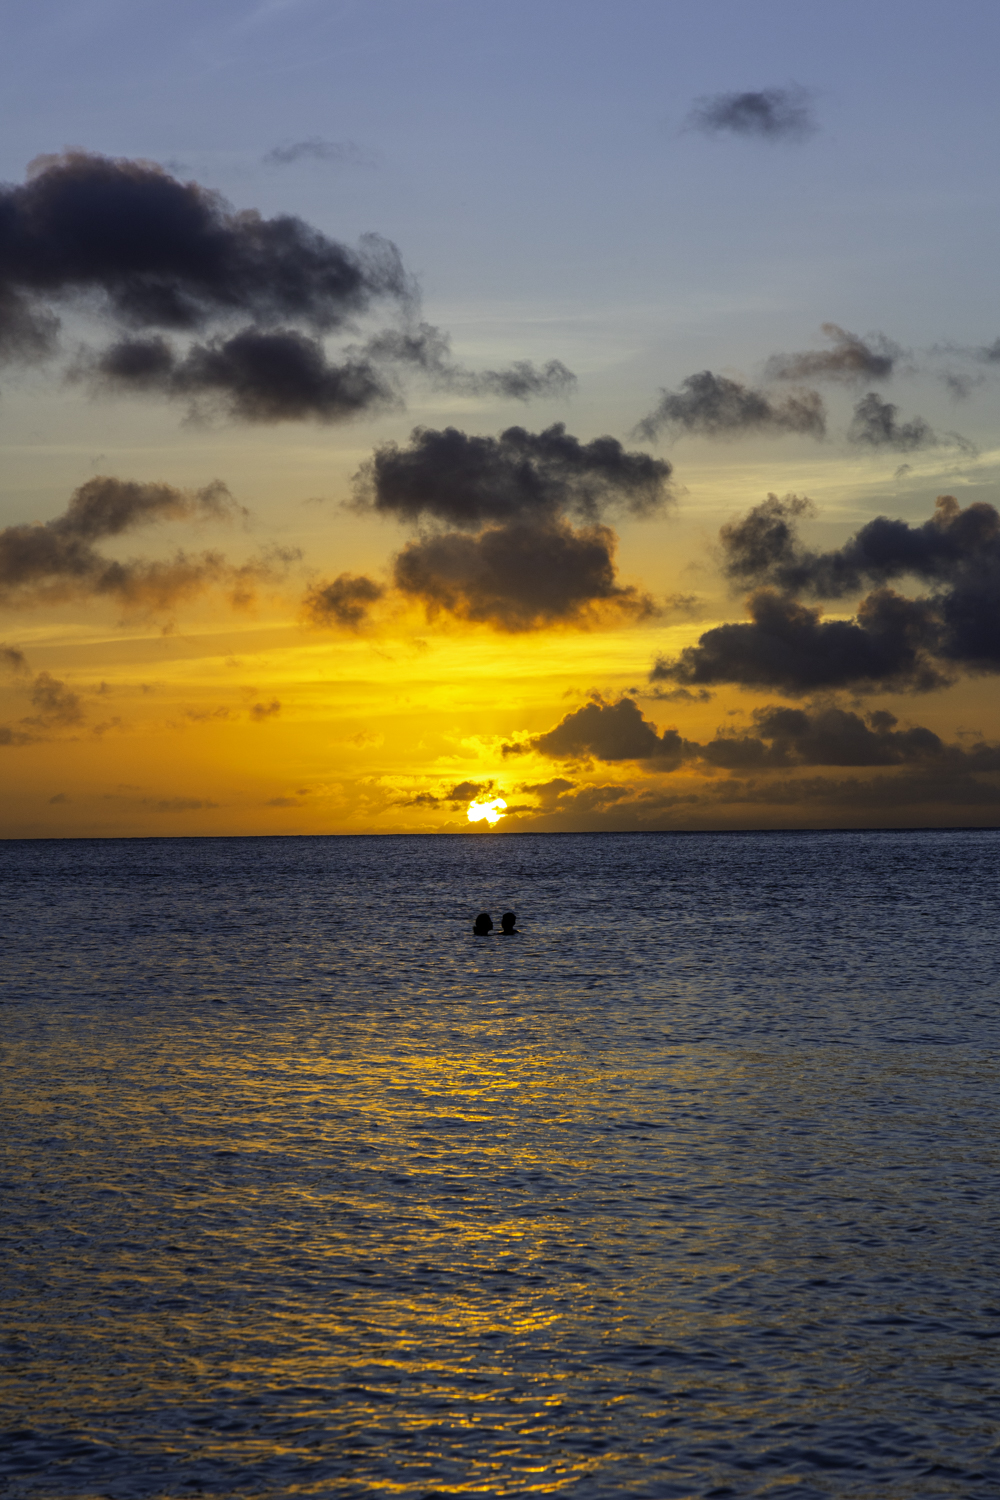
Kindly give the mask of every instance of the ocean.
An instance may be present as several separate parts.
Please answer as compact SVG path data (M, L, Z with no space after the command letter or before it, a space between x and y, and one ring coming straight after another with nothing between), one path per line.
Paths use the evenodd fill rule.
M507 1497L954 1497L994 1500L1000 1491L1000 1188L998 830L914 832L457 836L8 842L2 845L1 1476L9 1496L145 1500L166 1496ZM475 914L517 911L518 936L473 937Z

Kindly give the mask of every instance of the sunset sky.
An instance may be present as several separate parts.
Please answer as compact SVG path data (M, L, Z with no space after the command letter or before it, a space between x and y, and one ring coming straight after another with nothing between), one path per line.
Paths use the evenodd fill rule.
M5 12L0 240L0 831L6 837L467 831L470 800L503 797L508 831L990 825L1000 822L1000 342L997 64L1000 10L983 0L802 5L800 0L566 0L265 0L36 0Z

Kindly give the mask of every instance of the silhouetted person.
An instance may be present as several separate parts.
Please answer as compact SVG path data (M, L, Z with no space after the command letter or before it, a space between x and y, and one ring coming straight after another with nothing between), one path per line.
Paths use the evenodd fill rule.
M491 918L488 913L482 912L476 917L473 927L474 935L481 936L489 935L494 925Z
M516 916L514 912L509 911L502 914L501 923L502 935L517 935L518 931L515 925L516 920Z

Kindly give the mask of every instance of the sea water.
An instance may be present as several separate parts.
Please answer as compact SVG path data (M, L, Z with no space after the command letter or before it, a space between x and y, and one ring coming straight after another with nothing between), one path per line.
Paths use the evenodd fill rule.
M558 835L14 842L2 845L2 1471L12 1497L317 1496L983 1497L1000 1494L1000 1320L998 831L710 835ZM519 935L473 938L474 915L516 910Z

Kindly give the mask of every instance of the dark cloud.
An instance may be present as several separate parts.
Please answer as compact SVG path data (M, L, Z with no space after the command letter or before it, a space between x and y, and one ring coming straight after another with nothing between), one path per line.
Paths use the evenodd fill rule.
M554 759L590 758L611 762L628 760L638 764L651 782L634 779L613 786L575 785L565 779L521 785L517 790L539 797L538 807L509 809L530 815L531 826L554 829L595 826L624 829L675 826L677 813L697 826L723 826L738 805L799 808L808 816L855 823L865 811L880 821L882 813L917 806L993 808L1000 804L1000 789L993 780L1000 772L1000 745L978 744L967 750L920 726L901 727L895 716L882 709L863 714L826 702L795 708L772 704L755 711L749 731L721 731L705 745L658 734L627 699L613 705L597 701L566 717L549 733L504 748L507 756L535 751ZM844 779L800 775L801 770L815 766L854 767L892 773ZM688 775L676 790L666 788L659 777L699 763L709 772L700 782ZM668 742L670 753L661 756L658 748Z
M540 370L529 361L518 361L502 370L471 371L458 363L452 358L450 337L438 328L423 322L414 327L385 330L374 336L363 347L362 353L365 358L415 367L431 378L437 386L456 393L475 396L488 395L524 401L534 398L564 395L576 385L576 377L561 361L551 360Z
M578 784L563 777L559 777L540 783L529 783L520 785L517 789L520 793L535 795L543 801L550 801L557 798L574 789Z
M796 709L774 704L754 711L751 731L721 730L705 745L682 739L674 729L661 732L642 716L634 700L626 697L611 705L597 700L568 715L549 732L503 746L504 758L534 752L556 759L594 758L608 763L625 760L648 762L650 770L671 771L686 762L702 761L713 768L732 771L781 770L818 765L870 767L947 764L954 770L1000 771L1000 747L980 745L967 752L958 745L947 746L932 730L919 726L899 729L897 717L882 709L863 714L829 703ZM519 791L553 795L572 789L572 782L558 781L520 786Z
M576 379L558 360L539 369L525 360L501 370L468 371L453 361L447 336L427 324L415 324L418 293L393 244L375 235L364 236L357 247L347 247L293 216L237 212L217 193L178 179L156 164L73 151L36 160L24 185L0 187L0 360L34 360L56 352L60 310L67 302L117 328L120 336L100 352L84 350L69 373L106 391L153 394L186 401L202 416L219 411L237 420L259 423L309 419L332 423L400 403L394 370L418 365L439 384L468 394L523 399L564 393ZM278 165L304 159L361 160L360 148L314 139L275 148L266 159ZM360 319L375 312L395 325L332 359L321 341L326 335L356 332Z
M1000 786L945 766L923 770L902 768L882 774L846 777L789 775L715 779L691 788L685 780L684 790L661 786L585 786L525 819L525 826L544 831L630 831L682 828L731 829L734 825L866 827L907 826L918 811L922 822L951 826L964 812L969 820L994 822L1000 799ZM775 816L782 809L787 817Z
M649 596L616 582L614 533L603 524L576 529L562 519L536 521L527 519L485 529L476 537L460 531L429 534L409 543L395 558L394 582L403 595L421 602L432 617L442 610L464 620L489 624L499 630L518 632L566 622L584 623L598 611L611 609L621 617L642 618L657 612Z
M249 717L256 722L262 722L279 714L281 710L281 704L277 699L273 699L268 703L254 703L249 710Z
M17 675L23 674L28 671L28 663L23 653L17 648L0 643L0 666Z
M532 517L549 518L568 513L592 522L613 509L644 517L661 511L671 498L668 486L672 466L645 453L626 451L616 439L604 436L583 444L558 423L537 434L513 426L495 438L470 435L457 429L414 429L407 449L390 442L375 450L356 478L357 503L363 508L411 522L428 519L474 530L485 524Z
M459 810L473 800L482 800L496 795L495 782L491 779L484 782L480 782L468 780L457 783L439 795L426 791L412 794L396 800L390 805L398 807L414 807L431 808L448 804L454 810Z
M444 799L456 803L462 803L487 796L492 796L495 792L495 785L492 779L485 782L479 782L467 780L456 784L444 794Z
M398 799L389 805L397 807L414 807L433 808L441 805L442 799L429 792L421 792L406 798Z
M217 410L235 420L261 424L310 419L326 423L348 420L362 413L399 404L397 392L369 360L354 359L332 364L319 340L290 328L263 330L248 327L233 336L193 345L180 356L162 336L122 339L78 371L107 391L142 390L188 401L197 416Z
M0 725L0 747L19 747L38 742L40 736L5 725Z
M192 182L182 183L156 164L71 151L37 159L25 184L0 188L0 299L20 300L29 316L52 317L47 303L75 296L99 297L106 314L126 327L195 330L235 317L266 326L293 320L321 333L338 329L381 300L408 303L413 292L394 245L371 235L356 250L337 243L292 215L265 218L253 211L236 212L219 196Z
M216 583L229 589L233 603L244 604L252 598L256 585L276 576L294 554L276 551L239 566L231 565L220 553L204 552L196 556L179 551L168 561L131 560L124 563L104 556L93 544L143 525L169 520L223 520L246 515L219 480L193 493L162 484L127 481L100 475L76 489L64 514L42 525L13 525L0 531L0 603L14 605L79 596L107 596L129 606L160 609Z
M933 731L919 726L899 730L897 717L882 709L863 715L831 704L810 710L772 705L754 712L752 734L721 734L701 748L701 757L711 765L728 770L777 769L813 765L854 766L889 766L940 761L946 755L946 747Z
M987 502L973 502L963 510L954 496L938 496L933 516L918 525L881 516L866 524L840 549L817 553L801 546L794 524L808 510L808 502L792 495L781 501L772 495L745 518L722 528L721 539L729 577L745 585L766 585L789 594L804 594L831 600L910 577L932 586L929 596L909 603L927 622L923 649L936 655L945 670L954 663L975 671L1000 672L1000 512Z
M635 436L651 442L662 430L685 431L712 437L735 436L752 432L789 432L821 437L825 435L825 409L820 395L815 391L801 390L777 399L737 381L706 370L683 379L680 392L662 391L658 404L634 429Z
M817 127L812 115L807 91L797 86L752 91L719 93L697 100L688 117L688 127L712 135L727 133L773 141L784 140L801 140L814 133Z
M865 524L842 548L817 554L800 545L795 522L814 508L806 498L790 495L781 500L772 494L741 520L724 525L720 534L727 575L740 583L764 584L794 593L808 593L817 598L839 598L873 584L884 584L908 575L937 584L953 582L983 564L1000 575L1000 513L987 502L973 502L963 511L954 495L938 496L933 516L918 525L881 516Z
M957 433L937 434L923 418L918 416L907 422L899 422L897 418L898 408L891 403L883 401L875 392L870 392L857 403L848 431L848 440L857 445L906 452L942 446L959 448L968 453L975 452L974 446Z
M696 619L703 613L704 601L699 595L675 593L664 597L663 604L664 610L668 612L683 615L690 619Z
M854 823L863 811L879 826L904 809L932 807L993 809L1000 805L1000 787L977 779L974 775L944 765L924 772L912 771L866 778L852 777L841 781L826 777L786 778L747 782L727 781L720 784L713 800L728 803L804 808L815 817L817 809L827 809L846 823Z
M470 371L451 359L448 335L423 323L416 332L388 329L372 337L366 344L349 348L339 361L331 361L321 340L293 328L261 329L250 326L229 337L218 336L180 352L161 334L123 337L98 355L82 358L71 373L106 392L147 392L189 402L194 416L206 416L218 411L232 419L256 423L309 420L331 423L402 404L392 367L418 368L439 387L461 394L527 400L563 394L574 386L577 378L559 361L553 360L541 369L524 360L502 370Z
M308 139L277 146L265 154L262 160L265 165L281 166L290 165L303 161L316 161L342 165L371 166L375 164L374 154L351 140L338 142L326 140L320 137L313 137Z
M356 477L356 508L431 527L396 555L394 585L404 596L421 601L431 615L441 611L510 632L563 622L581 623L610 608L622 616L639 617L656 612L649 597L617 582L614 559L617 538L598 518L615 509L639 517L657 513L669 503L670 465L642 452L627 452L617 440L605 436L584 444L558 423L538 434L513 426L496 438L469 435L457 429L415 429L407 448L390 443L378 448ZM435 529L435 523L459 528L448 532ZM574 528L570 516L590 523Z
M638 686L629 690L632 696L659 701L669 702L702 703L710 701L715 697L712 692L704 688L693 691L685 687L676 687L668 690L658 686L651 688Z
M789 587L786 578L787 570L798 566L799 546L795 523L801 516L813 514L815 508L808 497L789 494L782 499L770 492L765 501L752 508L744 518L724 524L720 531L720 541L725 559L724 570L730 579L740 584L765 583L784 589Z
M615 703L592 702L569 714L552 730L521 743L505 744L502 748L504 758L534 751L553 758L570 759L596 759L607 762L629 761L654 761L666 769L678 765L692 748L672 728L659 733L654 725L645 719L634 701L626 697Z
M27 299L10 288L0 285L0 363L32 363L52 356L58 345L59 320L54 314L36 306L32 306Z
M886 588L868 595L854 620L820 620L820 612L771 590L760 590L748 600L752 621L720 625L704 633L696 645L684 649L675 661L657 660L650 681L673 681L687 688L732 683L747 687L776 689L791 696L841 688L925 691L944 685L950 678L935 659L941 647L941 628L937 613L927 601L912 601Z
M84 716L80 698L61 681L52 677L48 672L43 671L35 677L30 693L30 700L37 713L29 718L25 718L22 722L33 728L46 728L58 725L70 725L80 723Z
M902 351L881 333L870 334L864 339L829 322L822 325L822 332L834 345L829 350L779 354L771 357L766 368L767 379L797 381L830 379L847 382L890 378Z
M310 622L320 626L333 625L356 630L366 622L371 607L385 595L384 587L365 575L352 575L346 572L341 574L331 583L318 585L307 593L304 603L305 611Z
M965 400L974 388L981 384L984 378L982 375L973 376L963 372L947 371L938 376L955 400ZM896 472L899 476L900 470L907 471L909 466L903 465Z

